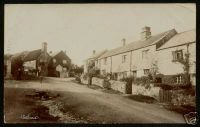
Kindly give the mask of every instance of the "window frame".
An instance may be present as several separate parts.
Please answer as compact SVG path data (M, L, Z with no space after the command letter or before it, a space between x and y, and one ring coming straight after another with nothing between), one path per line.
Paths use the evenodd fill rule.
M182 49L180 50L172 51L172 61L177 62L175 61L182 60L183 60L183 50ZM179 55L178 56L178 54L179 54Z
M135 71L132 71L133 77L137 77L137 70L133 70Z
M126 61L127 55L122 55L122 63L126 63Z
M108 57L104 58L104 65L107 65L107 58Z
M67 60L63 59L62 62L63 64L67 64Z
M145 49L147 50L142 50L142 59L148 59L149 57L149 49Z
M143 69L144 73L144 75L148 75L150 71L150 69Z

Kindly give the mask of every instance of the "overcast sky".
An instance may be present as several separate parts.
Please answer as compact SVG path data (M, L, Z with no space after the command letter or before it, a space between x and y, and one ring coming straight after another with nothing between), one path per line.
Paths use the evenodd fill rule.
M180 32L196 28L196 8L195 4L144 4L80 4L66 4L58 5L49 4L22 5L18 4L14 5L10 4L5 6L5 32L4 53L14 53L33 50L41 48L41 42L48 42L48 52L53 51L66 50L67 55L71 58L73 63L80 65L82 65L84 60L92 54L92 50L100 51L106 49L110 49L118 47L122 45L121 39L125 37L127 43L140 39L141 28L145 26L151 27L152 34L156 34L174 28L179 32Z

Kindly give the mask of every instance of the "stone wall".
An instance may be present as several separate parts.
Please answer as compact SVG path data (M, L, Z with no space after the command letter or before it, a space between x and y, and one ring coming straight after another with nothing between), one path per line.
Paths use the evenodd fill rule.
M103 87L103 85L104 79L100 79L100 78L93 77L92 80L92 84L102 87Z
M108 81L110 82L111 86L112 89L118 91L123 92L121 93L126 93L126 82L117 81L113 80Z
M88 83L88 79L83 79L85 78L81 77L81 83L87 85Z
M172 98L171 103L175 105L189 105L194 106L196 105L195 101L196 103L195 97L196 99L195 89L188 89L184 90L173 90L172 93Z
M111 84L111 89L124 93L125 93L126 86L126 82L117 81L113 80L109 80L110 86ZM100 78L93 77L92 80L92 84L99 86L103 88L104 79L100 79Z
M145 86L141 85L132 84L132 94L139 95L139 94L152 97L158 100L159 98L159 93L160 87L154 87L152 83L149 88L145 88Z

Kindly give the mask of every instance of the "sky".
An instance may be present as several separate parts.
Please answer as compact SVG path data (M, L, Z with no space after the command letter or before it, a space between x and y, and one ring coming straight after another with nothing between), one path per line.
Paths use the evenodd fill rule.
M4 53L10 53L10 54L38 49L42 48L42 42L48 42L47 50L54 52L62 50L69 56L74 64L83 65L84 60L91 56L94 49L97 52L107 49L112 49L123 45L121 39L125 38L127 43L139 40L142 27L147 26L151 27L151 31L152 35L175 28L177 32L180 32L197 28L196 27L196 8L195 4L80 4L10 4L5 5L4 26Z

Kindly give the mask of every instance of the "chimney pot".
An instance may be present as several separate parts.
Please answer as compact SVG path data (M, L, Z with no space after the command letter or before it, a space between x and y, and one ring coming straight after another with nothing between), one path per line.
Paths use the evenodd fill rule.
M96 51L94 49L93 51L93 55L94 55Z
M122 46L125 46L126 44L126 39L124 37L122 40Z
M146 26L142 28L141 37L142 40L146 40L150 38L151 36L151 28L147 26Z
M42 52L47 53L47 44L48 43L44 42L42 44Z

